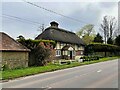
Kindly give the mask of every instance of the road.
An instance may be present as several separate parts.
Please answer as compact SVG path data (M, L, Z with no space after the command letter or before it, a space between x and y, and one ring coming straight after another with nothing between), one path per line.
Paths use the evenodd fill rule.
M88 65L81 66L67 69L55 71L53 72L49 72L41 74L33 75L34 76L23 77L18 79L12 80L8 82L4 82L2 87L5 88L49 88L47 89L52 88L118 88L118 60L114 60L110 61L102 62L99 63Z

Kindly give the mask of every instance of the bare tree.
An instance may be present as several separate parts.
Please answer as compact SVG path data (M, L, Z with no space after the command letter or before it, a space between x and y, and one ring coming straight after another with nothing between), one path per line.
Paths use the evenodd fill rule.
M115 17L109 16L104 16L103 19L103 21L101 25L100 26L100 30L102 30L103 31L105 44L106 44L108 39L111 38L113 38L117 25L117 21L116 21Z
M116 30L117 25L117 22L115 18L116 17L112 17L111 16L109 25L110 29L109 27L110 33L109 37L113 38L114 34L114 33L117 29Z
M40 26L39 27L37 31L43 32L45 28L44 24L43 24Z

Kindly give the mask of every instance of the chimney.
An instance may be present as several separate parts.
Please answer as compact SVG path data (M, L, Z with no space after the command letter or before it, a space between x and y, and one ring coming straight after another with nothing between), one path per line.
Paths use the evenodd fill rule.
M51 27L56 27L57 29L59 24L57 22L53 21L49 24L51 24Z

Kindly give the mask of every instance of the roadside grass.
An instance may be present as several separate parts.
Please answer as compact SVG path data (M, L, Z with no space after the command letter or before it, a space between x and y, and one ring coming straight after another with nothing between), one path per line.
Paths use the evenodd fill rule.
M74 62L68 65L66 64L61 65L57 64L51 64L51 63L46 66L33 67L21 68L21 69L7 70L0 72L0 75L2 72L2 80L7 80L16 78L26 76L32 75L40 73L48 72L62 69L74 67L79 66L91 64L101 62L110 60L114 60L120 58L120 57L116 57L118 56L114 57L109 57L101 58L100 60L96 60L83 62Z

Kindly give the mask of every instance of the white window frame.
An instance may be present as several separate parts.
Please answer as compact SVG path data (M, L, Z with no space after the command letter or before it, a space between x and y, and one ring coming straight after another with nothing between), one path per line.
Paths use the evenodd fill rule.
M56 56L61 56L61 50L56 50Z
M84 52L82 51L80 51L80 53L82 56Z
M72 51L74 57L76 55L76 51L74 51L76 50Z

